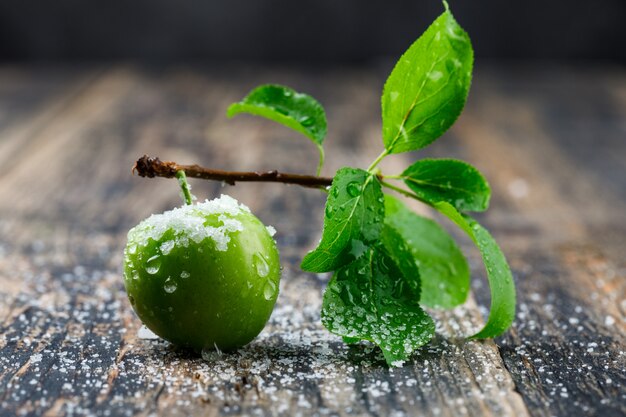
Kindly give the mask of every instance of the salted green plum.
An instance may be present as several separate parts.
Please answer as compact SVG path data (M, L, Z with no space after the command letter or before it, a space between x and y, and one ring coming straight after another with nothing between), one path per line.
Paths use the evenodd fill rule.
M132 307L143 323L157 335L177 345L200 351L207 349L232 350L247 344L260 333L270 316L278 294L280 275L279 255L273 236L274 228L268 228L244 206L231 197L223 195L219 198L202 203L184 206L161 214L153 215L129 231L124 260L124 282Z

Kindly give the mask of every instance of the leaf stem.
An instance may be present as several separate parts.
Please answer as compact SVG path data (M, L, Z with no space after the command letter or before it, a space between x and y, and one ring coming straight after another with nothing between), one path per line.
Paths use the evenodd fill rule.
M389 153L387 149L385 149L372 163L368 168L367 170L368 172L372 172L373 170Z
M421 198L417 195L412 192L402 188L396 186L384 181L381 181L381 185L389 189L391 189L405 196L416 200L433 208L438 209L433 203L428 201ZM386 176L383 178L390 178L395 179L396 176ZM397 179L401 179L403 177L397 178Z
M193 197L191 193L191 188L187 182L185 173L182 169L176 172L176 177L178 180L181 190L184 202L187 205L193 205Z
M316 172L316 175L319 177L323 166L325 161L325 154L322 145L318 145L319 155L320 155L318 164Z
M332 178L298 174L282 173L275 170L262 172L245 172L214 170L197 165L180 165L175 162L169 161L162 161L158 158L155 158L145 155L138 159L132 169L133 172L137 172L139 176L152 178L157 177L172 178L177 176L177 173L181 171L189 177L210 180L221 181L233 186L237 182L273 182L299 185L304 187L324 189L332 184Z
M409 191L396 186L384 181L381 181L381 185L385 187L393 190L407 197L412 198L430 205L429 203L421 199L415 194ZM389 177L385 176L384 178L391 178L393 177Z

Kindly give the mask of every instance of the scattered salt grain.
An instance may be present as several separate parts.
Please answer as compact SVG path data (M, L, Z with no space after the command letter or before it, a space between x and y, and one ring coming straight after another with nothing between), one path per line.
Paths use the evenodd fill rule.
M149 329L146 326L142 325L139 330L136 336L140 339L149 340L158 339L160 338Z
M169 254L175 245L175 241L173 240L169 240L167 241L162 243L160 247L162 254L166 255Z
M246 212L250 212L249 208L228 195L223 195L218 198L193 205L187 205L159 214L154 214L129 231L128 236L129 241L141 246L147 246L150 240L160 241L165 233L169 232L173 234L173 240L169 240L161 244L160 249L163 254L168 254L175 245L187 246L190 240L199 243L208 238L213 240L218 251L227 251L231 233L243 230L243 224L233 216ZM207 216L218 214L218 220L223 224L220 226L211 226L206 224Z

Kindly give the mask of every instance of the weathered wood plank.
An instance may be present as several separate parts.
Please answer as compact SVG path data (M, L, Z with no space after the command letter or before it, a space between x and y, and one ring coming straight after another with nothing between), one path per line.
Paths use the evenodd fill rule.
M47 128L49 124L80 91L86 87L93 78L97 76L97 70L80 72L64 70L38 70L22 71L14 69L3 68L0 73L0 176L12 170L14 161L21 160L21 154L28 154L31 150L31 139L37 136L41 129Z
M121 280L121 253L127 229L149 214L180 204L175 181L132 178L128 170L136 158L146 152L183 163L198 162L218 169L278 169L295 172L315 169L316 149L282 128L253 118L225 119L224 109L256 83L278 81L312 93L327 107L330 127L327 174L344 165L364 166L380 152L379 94L382 81L368 72L297 73L277 70L250 73L215 70L204 72L182 70L150 73L121 69L103 73L79 91L71 93L51 118L35 115L14 124L4 142L29 141L29 152L22 152L0 179L0 207L0 414L49 415L255 415L466 415L475 416L572 415L572 410L591 415L621 415L624 411L624 263L609 246L612 241L593 235L596 225L620 227L624 199L604 189L594 174L601 172L598 159L588 162L560 152L563 138L538 118L542 94L529 88L526 96L510 89L526 77L479 73L467 112L446 138L425 151L427 155L463 157L484 170L493 185L495 197L489 214L482 218L504 246L520 288L520 311L513 330L496 344L461 339L478 328L488 297L476 253L462 240L469 250L479 308L471 298L466 305L450 312L434 312L439 323L436 339L402 369L387 369L379 353L367 345L347 346L324 330L319 321L320 294L329 276L302 273L297 266L303 254L317 241L321 228L323 196L313 191L277 185L227 187L194 181L194 193L204 198L227 192L245 203L268 224L275 225L284 268L279 301L270 323L258 339L242 350L206 362L159 341L137 338L139 323L127 302ZM397 171L414 155L395 157L383 165L384 171ZM615 119L608 123L610 149L618 148ZM41 128L28 131L27 122L41 119ZM584 82L600 85L603 79L590 74ZM544 83L555 77L551 74L535 73ZM563 187L566 179L573 179L580 187ZM557 93L573 86L564 82L555 88ZM595 193L591 202L582 191ZM584 140L580 152L592 145Z
M626 411L626 391L625 321L626 277L622 246L615 247L615 239L624 240L623 226L626 222L626 198L613 187L626 178L626 168L622 158L607 172L611 159L596 158L594 153L626 155L626 145L619 138L617 113L624 110L614 105L595 74L565 72L558 78L551 74L539 74L522 85L493 73L488 83L474 85L482 93L460 125L461 139L467 141L471 159L489 166L496 195L507 196L508 207L494 206L486 220L505 247L518 274L519 302L518 320L514 329L502 338L501 353L518 389L529 409L536 415L623 415ZM600 231L616 227L615 237L608 238ZM604 135L605 146L599 146L595 135ZM579 124L588 125L584 131L575 133ZM557 106L560 114L557 118L553 113ZM576 95L578 100L566 99L570 95Z

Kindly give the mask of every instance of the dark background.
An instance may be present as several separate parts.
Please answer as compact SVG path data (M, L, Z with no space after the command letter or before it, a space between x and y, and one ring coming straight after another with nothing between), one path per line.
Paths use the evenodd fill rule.
M439 1L394 0L378 1L356 0L237 0L222 1L202 0L141 0L131 1L109 0L2 0L0 4L0 62L85 62L119 60L160 63L242 60L308 63L362 63L401 53L444 8ZM564 1L450 0L452 10L460 23L471 34L477 57L505 60L570 61L597 60L618 63L626 63L626 0Z

